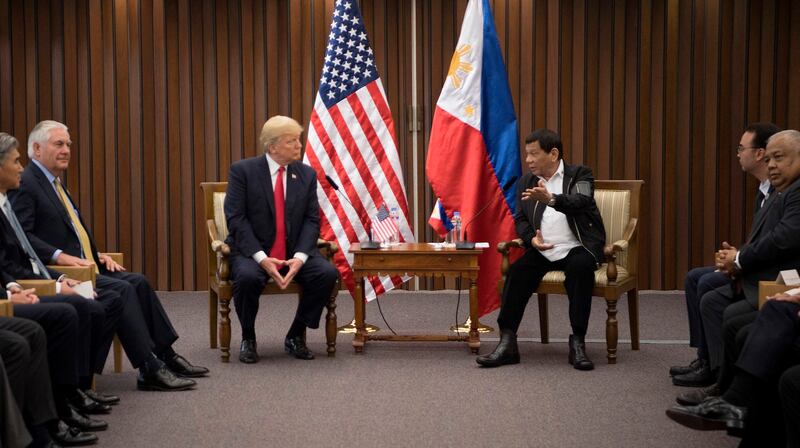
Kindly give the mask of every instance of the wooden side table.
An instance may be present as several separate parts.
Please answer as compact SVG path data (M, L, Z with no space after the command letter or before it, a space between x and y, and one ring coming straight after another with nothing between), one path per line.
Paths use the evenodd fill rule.
M428 243L404 243L397 246L375 250L362 250L357 242L349 248L354 257L353 268L356 283L354 300L356 331L352 342L356 353L361 353L367 340L400 341L456 341L467 342L472 353L477 354L480 346L480 338L477 326L479 319L478 313L477 278L479 269L478 257L483 250L456 250L452 248L444 248L438 249ZM365 277L378 275L400 275L439 276L468 279L470 283L469 294L471 326L468 333L463 335L402 334L403 335L367 333L365 326L365 311L364 288Z

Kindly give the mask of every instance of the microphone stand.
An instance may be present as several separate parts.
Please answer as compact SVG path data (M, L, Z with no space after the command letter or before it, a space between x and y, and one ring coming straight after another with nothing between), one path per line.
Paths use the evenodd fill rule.
M350 323L337 328L337 333L348 334L353 334L357 332L357 328L355 323L355 319L352 319ZM338 195L344 199L355 209L353 205L345 195L339 191L339 186L330 176L326 174L325 177L330 186L336 191ZM368 233L369 241L365 243L360 243L360 247L364 249L376 249L380 247L379 243L373 243L371 236L371 222ZM367 333L373 333L381 330L380 328L374 325L365 322L364 325ZM377 244L377 246L367 248L362 244Z

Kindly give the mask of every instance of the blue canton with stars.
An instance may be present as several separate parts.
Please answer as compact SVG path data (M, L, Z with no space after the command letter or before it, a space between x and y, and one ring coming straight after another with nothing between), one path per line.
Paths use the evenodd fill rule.
M319 90L319 94L328 109L370 82L378 78L373 52L363 25L363 19L356 0L337 0L332 21Z

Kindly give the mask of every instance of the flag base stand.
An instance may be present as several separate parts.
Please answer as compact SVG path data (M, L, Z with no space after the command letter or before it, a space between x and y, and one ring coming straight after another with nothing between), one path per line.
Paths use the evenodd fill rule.
M338 333L347 334L352 334L356 333L355 318L348 324L337 328ZM367 333L374 333L381 330L379 327L369 324L365 323L365 326Z
M462 325L454 325L450 327L450 332L463 333L469 333L471 326L471 321L468 316L466 320ZM478 321L477 325L479 333L489 333L495 331L495 329L489 326L483 324Z

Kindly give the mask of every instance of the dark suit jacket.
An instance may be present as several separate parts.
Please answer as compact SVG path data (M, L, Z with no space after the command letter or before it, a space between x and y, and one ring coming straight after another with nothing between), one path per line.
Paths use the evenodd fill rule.
M2 279L4 285L11 281L18 279L41 279L45 277L40 274L35 274L31 266L29 258L25 252L4 213L0 210L0 279ZM49 271L51 278L56 279L61 275L56 272L51 270Z
M67 211L52 186L43 172L35 163L31 162L26 167L22 176L21 186L18 190L9 192L9 198L12 202L12 206L36 253L45 264L50 264L53 253L58 249L72 256L81 257L81 248L79 239L73 227ZM95 261L99 260L94 240L79 212L78 216L89 236ZM107 273L104 264L98 265L101 274ZM67 194L74 208L78 210L71 196Z
M742 268L741 278L744 296L752 305L757 306L758 282L762 280L775 280L780 270L800 268L800 178L783 191L771 194L767 201L755 217L748 240L739 250L739 263Z
M275 206L272 186L268 163L264 154L239 161L231 165L224 209L229 232L226 242L231 248L233 254L250 257L262 249L268 256L275 239ZM286 254L289 258L296 252L303 252L310 256L319 254L316 245L320 229L316 171L300 162L293 162L286 167L285 226L287 235Z

